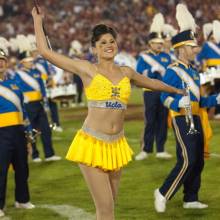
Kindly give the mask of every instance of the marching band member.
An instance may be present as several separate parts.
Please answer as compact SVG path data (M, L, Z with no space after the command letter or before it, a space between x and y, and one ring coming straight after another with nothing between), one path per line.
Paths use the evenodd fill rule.
M91 42L93 51L98 59L98 63L94 64L86 60L68 58L68 57L52 51L48 48L42 26L42 22L43 16L39 7L39 14L35 7L32 11L37 42L39 52L52 63L59 67L64 69L69 72L79 75L82 80L85 87L85 93L88 100L88 114L82 128L77 133L70 147L66 157L67 159L78 163L90 190L92 196L96 207L96 216L97 220L114 220L114 206L118 190L122 167L126 166L131 159L132 151L125 138L123 129L125 109L131 92L131 81L143 88L148 88L156 90L163 90L183 94L182 90L175 89L168 87L160 81L155 79L150 79L137 73L129 67L120 67L114 64L114 58L118 51L118 46L116 40L117 35L114 29L103 24L96 25L93 29Z
M206 70L206 68L215 67L216 67L220 66L220 29L219 31L220 26L220 22L216 20L212 22L214 23L208 23L203 26L203 30L204 38L206 41L202 47L202 48L199 54L197 55L196 60L198 62L203 65L204 70Z
M0 39L0 217L5 215L3 210L5 206L7 178L7 175L10 162L13 166L15 174L15 207L20 208L31 209L35 207L30 201L29 189L28 184L28 162L27 141L25 135L24 121L26 123L26 129L30 135L31 128L28 124L27 114L24 110L23 101L23 96L21 91L12 79L4 80L4 75L7 69L8 62L7 53L4 43Z
M34 35L29 34L27 37L31 45L31 55L34 59L34 64L37 70L38 69L41 73L41 74L46 90L51 88L55 86L55 83L53 79L55 74L56 74L56 68L41 56L39 54L37 50L36 43L36 39ZM63 129L60 124L58 108L57 103L54 101L49 97L48 98L48 105L50 112L52 123L50 126L54 131L61 132L63 131Z
M20 55L20 68L16 69L16 74L14 79L20 87L26 100L25 105L32 127L37 130L40 130L41 136L45 157L45 161L56 161L61 159L61 157L55 155L54 150L52 144L52 140L51 136L52 136L47 117L46 112L48 108L45 87L42 78L41 74L34 66L34 59L30 56L30 52L31 48L28 39L23 35L19 35L21 36L17 36L19 45ZM36 143L32 143L32 154L33 162L40 162L43 160L39 156L39 151L37 150Z
M167 135L167 121L168 111L166 107L164 107L160 100L160 92L156 91L152 91L148 89L144 89L144 94L143 92L144 99L145 115L144 143L143 150L134 158L137 160L142 160L148 157L149 154L153 152L154 139L156 142L157 151L156 156L158 158L171 158L171 155L164 150L164 146L166 141ZM162 30L164 23L163 14L159 13L154 16L153 22L150 28L150 33L148 38L148 42L150 49L141 53L139 58L137 62L137 72L145 76L155 79L162 80L165 73L166 67L171 63L171 59L169 55L163 51L163 47L164 41L162 37Z
M216 20L211 23L204 24L203 29L204 38L206 41L203 45L201 50L199 54L198 54L196 58L196 62L200 64L203 64L203 70L204 72L211 68L214 68L215 70L220 69L220 22ZM215 81L214 88L214 92L220 92L220 84L219 79ZM218 119L220 118L220 107L216 105L215 112L215 118Z
M194 34L196 29L196 25L194 19L188 10L186 6L182 4L178 4L177 7L176 17L180 28L180 32L172 38L173 47L177 55L177 62L169 66L163 79L164 82L177 88L186 88L187 94L186 96L174 95L162 92L161 98L165 106L167 106L171 111L173 127L176 139L177 163L168 176L160 188L155 190L154 194L155 200L155 208L157 212L165 212L167 200L170 200L182 185L184 186L183 208L189 209L187 208L203 209L209 206L199 201L198 195L201 183L201 174L204 164L204 158L203 154L204 148L203 135L203 131L199 114L199 108L215 106L220 103L220 95L214 95L207 97L202 97L200 94L200 84L199 73L191 67L190 62L194 60L198 46Z
M220 37L219 35L220 23L216 21L212 22L214 23L207 23L203 25L203 35L206 42L204 43L202 48L200 52L198 54L196 58L196 64L201 66L203 67L198 70L202 70L205 72L210 68L217 68L220 64ZM212 130L211 126L209 122L207 111L206 109L202 109L201 112L202 121L204 132L204 140L205 144L204 153L205 158L208 158L210 154L209 153L209 145L212 135ZM209 91L211 87L203 86L202 85L201 90L201 92L205 94L203 95L208 95ZM220 107L216 105L215 110L215 114L214 118L218 118L219 116L220 111ZM216 81L214 87L215 87L214 92L219 92L219 82Z

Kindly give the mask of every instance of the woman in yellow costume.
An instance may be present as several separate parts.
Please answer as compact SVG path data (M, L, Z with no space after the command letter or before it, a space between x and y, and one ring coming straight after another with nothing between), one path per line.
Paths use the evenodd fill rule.
M66 157L69 161L74 161L78 163L95 203L97 220L114 220L114 203L117 194L121 172L121 168L127 164L131 160L132 152L125 138L123 129L125 109L131 92L131 81L138 86L155 90L182 94L182 90L171 87L159 81L151 79L136 73L134 70L128 67L120 67L114 64L114 58L118 51L118 47L116 41L116 32L111 27L101 24L95 26L92 32L91 44L93 51L97 58L98 62L93 64L86 60L74 60L50 50L47 45L42 26L42 21L43 17L42 13L37 14L35 7L32 12L38 49L42 56L55 65L69 72L77 73L82 80L85 90L85 94L88 100L88 114L82 128L77 133L70 147Z

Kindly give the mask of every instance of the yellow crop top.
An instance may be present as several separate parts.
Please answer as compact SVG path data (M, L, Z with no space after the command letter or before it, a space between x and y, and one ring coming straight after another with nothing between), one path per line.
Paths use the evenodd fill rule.
M89 86L85 88L85 94L89 103L90 101L94 102L99 101L104 101L107 103L106 101L116 101L119 103L126 105L128 102L130 96L131 90L130 79L126 76L121 79L116 85L111 82L108 78L101 74L96 74L92 80ZM117 107L117 102L116 104L108 103L110 105L103 107L105 106L93 106L96 107L111 108L115 108L116 105Z

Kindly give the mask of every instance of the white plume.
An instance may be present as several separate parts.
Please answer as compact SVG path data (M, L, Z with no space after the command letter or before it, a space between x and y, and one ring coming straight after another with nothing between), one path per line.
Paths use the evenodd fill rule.
M19 51L19 53L25 52L26 51L30 51L32 50L30 42L27 37L26 37L23 35L17 35L17 36L16 38Z
M79 55L83 54L82 53L83 48L81 43L77 40L73 40L71 43L69 51L69 56Z
M3 50L7 57L9 54L8 49L10 45L7 39L6 39L2 37L0 37L0 49Z
M154 16L153 21L150 27L150 33L154 32L159 33L163 32L162 31L163 26L165 22L164 23L164 18L162 14L160 13L158 13Z
M169 36L172 37L176 35L177 33L177 31L172 25L168 24L164 24L163 27L163 33L165 36Z
M220 43L220 21L216 20L214 20L213 23L213 36L216 42L219 43Z
M31 34L30 34L26 36L28 37L27 38L30 43L31 47L32 52L33 50L37 50L36 41L36 39L35 35Z
M208 37L213 30L213 24L211 23L207 23L203 25L203 32L204 38L206 41Z
M9 41L11 50L14 52L16 52L18 49L18 43L16 38L10 38Z
M178 24L180 28L180 32L188 30L192 30L195 34L196 31L196 28L197 26L194 19L192 15L188 10L186 5L182 4L178 4L176 8L176 17Z

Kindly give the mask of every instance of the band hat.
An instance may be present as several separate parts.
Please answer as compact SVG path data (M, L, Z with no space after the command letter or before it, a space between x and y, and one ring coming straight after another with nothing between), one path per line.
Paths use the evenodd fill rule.
M186 45L194 47L197 47L198 45L195 35L196 30L197 26L193 17L184 4L178 4L176 8L176 17L178 24L180 28L180 32L173 37L171 41L172 41L173 48L176 48L181 46Z
M163 37L161 33L160 33L153 32L149 34L148 38L148 42L151 43L151 42L156 43L164 43L164 41Z
M199 46L198 45L197 40L196 40L194 32L190 30L186 30L186 31L181 32L174 36L171 41L172 41L172 44L174 49L181 46L185 45L195 47Z
M32 62L33 60L33 58L31 56L31 51L33 51L32 49L31 42L28 38L27 36L23 35L17 35L15 43L17 44L18 50L19 56L18 54L18 59L19 59L21 63L26 62ZM26 59L29 58L31 59Z
M213 23L213 36L217 44L219 44L220 42L220 21L216 20L214 20Z
M164 23L164 18L162 14L161 13L157 13L154 17L152 23L150 27L149 35L148 36L148 41L150 42L159 43L163 43L164 41L162 35L162 29L165 22Z

